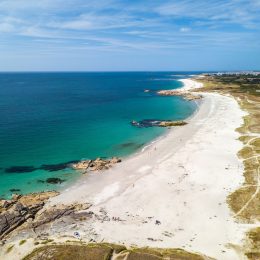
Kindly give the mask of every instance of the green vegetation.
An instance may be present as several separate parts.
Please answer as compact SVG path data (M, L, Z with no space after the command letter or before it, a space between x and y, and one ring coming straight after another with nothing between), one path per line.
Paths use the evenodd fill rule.
M19 245L23 245L25 242L26 244L26 240L21 240L19 243Z
M245 75L239 74L241 75L229 74L225 74L221 75L208 75L204 78L200 78L199 81L206 83L204 87L215 91L223 91L234 94L245 93L251 95L260 96L260 75Z
M35 250L29 255L24 258L24 260L52 259L67 260L75 259L80 260L80 259L89 260L96 260L100 259L105 260L109 260L112 255L113 251L114 250L110 247L105 245L91 245L93 244L85 246L79 245L54 245L46 246L39 248Z
M47 244L54 241L53 239L47 239L43 241L42 240L41 244Z
M35 250L29 255L24 258L24 260L54 259L61 260L68 260L72 259L83 260L124 260L161 260L165 259L172 260L203 260L204 258L198 254L190 253L184 250L180 249L170 249L148 248L132 248L128 249L124 246L120 245L105 243L99 243L101 244L75 245L51 245L42 247Z
M247 259L253 260L260 259L260 254L259 250L260 246L260 227L251 230L247 233L248 243L248 248L249 248L246 253L246 256L249 258Z
M14 245L10 245L7 249L6 252L7 254L11 252L14 247Z

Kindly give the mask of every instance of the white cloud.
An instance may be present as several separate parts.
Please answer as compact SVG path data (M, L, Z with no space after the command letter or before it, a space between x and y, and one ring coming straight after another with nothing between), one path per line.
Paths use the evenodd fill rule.
M23 20L16 18L7 16L5 17L0 17L0 32L5 33L9 33L16 32L17 28L18 28L25 25L25 22Z
M143 50L154 49L171 49L191 47L198 48L202 46L228 46L248 39L247 31L240 31L236 35L235 31L229 30L228 26L233 23L253 28L260 21L255 14L257 6L248 14L249 7L242 5L243 0L234 0L226 1L222 0L210 1L193 1L189 0L169 1L163 4L154 3L145 4L141 0L137 5L117 0L91 1L77 0L73 1L51 0L34 1L29 0L0 1L0 34L11 35L23 36L34 39L31 44L38 42L34 40L40 39L39 43L46 39L48 43L70 45L71 48L92 48L96 47L100 49L139 49ZM260 4L255 0L254 5Z
M63 22L50 23L49 25L50 27L54 27L62 29L69 29L80 30L84 30L93 29L94 25L91 21L83 20L84 19L80 19L78 20L74 20Z
M260 7L259 0L252 1L238 0L232 0L228 1L224 0L217 0L213 2L204 0L200 1L183 0L181 1L169 1L155 8L155 11L159 14L163 16L170 16L176 18L190 18L196 20L203 21L205 25L207 21L216 21L220 27L228 23L239 24L245 27L259 26L260 23L259 18Z
M180 30L180 32L189 32L191 29L187 27L181 27Z
M6 23L0 23L0 32L5 32L5 33L14 31L14 26L12 24Z

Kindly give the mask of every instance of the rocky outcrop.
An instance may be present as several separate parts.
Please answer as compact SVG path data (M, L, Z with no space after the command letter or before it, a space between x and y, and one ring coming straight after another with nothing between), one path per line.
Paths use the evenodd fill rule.
M161 121L159 124L160 127L167 127L178 126L182 126L187 124L187 122L183 121Z
M141 127L139 128L155 127L153 126L162 127L169 127L178 126L182 126L187 124L187 122L183 121L165 120L149 119L145 119L138 122L137 121L133 121L130 123L134 126Z
M187 91L173 90L161 90L156 93L163 96L183 96L186 100L190 101L200 99L202 98L202 96L197 94L196 95L192 93Z
M82 217L87 218L91 213L82 211L86 210L92 205L88 203L82 204L75 204L65 205L61 204L50 206L45 204L48 199L55 196L60 193L53 191L48 192L34 193L23 196L14 194L12 200L0 200L0 239L2 239L11 232L17 230L17 232L22 229L32 229L34 230L39 227L46 224L52 223L57 220L70 215L73 219L82 218Z
M105 170L111 168L114 164L122 162L121 161L121 159L116 157L114 157L110 159L104 159L98 158L94 160L84 160L70 165L74 169L80 170L84 170L85 172L90 171L98 171Z
M67 205L61 204L55 205L51 207L45 207L36 214L35 217L32 222L29 222L25 227L33 228L34 229L42 225L48 224L54 222L54 221L62 218L68 216L77 217L77 213L80 211L88 209L88 208L92 205L87 203L85 204L78 204L74 203L74 204ZM91 213L85 212L85 215L89 215Z
M48 191L50 192L34 193L25 196L14 194L11 200L0 200L0 240L6 235L24 223L29 219L33 219L38 211L42 209L46 201L51 197L58 195L58 192L52 191Z

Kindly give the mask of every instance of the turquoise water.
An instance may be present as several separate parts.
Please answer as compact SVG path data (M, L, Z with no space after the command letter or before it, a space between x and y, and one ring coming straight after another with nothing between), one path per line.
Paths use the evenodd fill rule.
M180 97L161 97L156 95L155 91L161 89L171 89L181 87L182 83L176 80L187 77L189 73L185 73L176 75L172 72L142 72L138 73L130 72L128 73L0 73L0 86L1 90L0 101L0 197L8 197L14 192L10 189L17 189L19 193L23 193L62 188L77 179L80 173L69 169L51 171L40 169L26 172L12 171L6 170L16 166L28 166L38 168L44 164L58 164L70 161L90 158L118 156L124 157L138 150L148 142L165 132L164 128L136 128L129 123L133 120L154 119L170 119L175 120L184 119L192 114L196 106L193 102L188 102ZM65 181L61 184L46 184L46 179L51 177L58 177ZM153 90L148 93L144 93L144 89Z

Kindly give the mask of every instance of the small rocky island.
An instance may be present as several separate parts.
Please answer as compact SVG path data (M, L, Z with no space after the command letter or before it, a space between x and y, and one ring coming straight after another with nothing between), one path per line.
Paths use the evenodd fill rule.
M157 92L158 95L165 96L180 96L185 97L183 98L189 101L196 100L203 98L201 97L203 96L196 94L194 94L188 91L176 90L161 90Z
M94 160L84 160L71 164L71 168L78 170L84 170L84 174L85 173L88 171L100 171L105 170L111 168L114 164L122 162L121 161L121 159L116 157L114 157L110 159L104 159L98 158Z
M140 121L134 121L134 119L131 123L132 125L140 128L155 127L169 127L178 126L182 126L187 124L187 122L179 120L180 121L169 120L165 120L149 119L145 119Z

